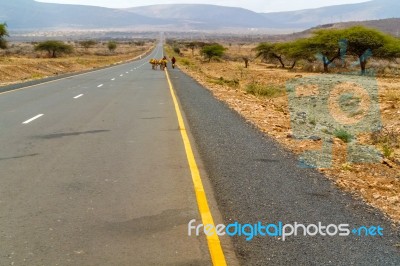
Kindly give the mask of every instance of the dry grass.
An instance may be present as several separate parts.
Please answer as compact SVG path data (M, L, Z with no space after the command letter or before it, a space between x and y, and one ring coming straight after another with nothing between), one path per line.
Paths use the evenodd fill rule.
M287 81L299 78L311 77L317 77L322 74L311 73L300 69L290 71L279 68L275 65L265 64L254 59L253 44L239 47L235 45L229 47L224 61L207 63L196 52L193 57L190 51L181 50L182 56L174 54L181 69L196 79L211 91L215 97L226 102L229 106L255 125L263 132L274 138L283 145L297 154L309 150L321 149L322 141L315 141L309 140L301 141L293 139L288 101L286 93L280 93L271 97L265 97L254 88L254 84L262 88L273 88L273 90L285 88ZM386 156L381 163L365 164L350 164L347 160L347 144L339 138L349 141L347 131L345 136L340 132L336 132L337 138L333 138L333 166L328 169L320 169L342 189L362 198L365 202L379 209L396 223L400 223L400 164L399 137L400 133L400 98L399 77L382 77L377 79L378 83L381 118L385 130L371 134L361 134L353 137L363 144L372 144ZM231 86L222 82L212 82L221 77L225 80L238 80L238 86ZM312 86L304 86L301 92L305 95L313 95L316 89ZM244 67L243 56L253 58L248 69ZM320 130L335 136L335 128L326 128ZM318 122L312 119L308 123L317 127ZM170 49L169 53L173 53Z
M110 53L106 45L99 43L95 47L88 49L82 48L75 44L74 54L68 55L63 55L57 58L49 58L46 52L34 52L33 44L20 43L18 44L12 44L10 49L6 51L2 51L2 55L0 55L0 86L8 85L14 83L36 79L67 73L77 72L110 65L134 59L136 57L147 52L153 47L153 43L148 43L144 46L134 46L127 44L119 44L115 53Z

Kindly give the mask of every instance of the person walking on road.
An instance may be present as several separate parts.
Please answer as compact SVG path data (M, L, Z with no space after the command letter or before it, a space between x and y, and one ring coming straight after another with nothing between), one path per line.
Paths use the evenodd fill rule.
M172 68L176 68L175 67L176 60L175 57L173 57L171 58Z

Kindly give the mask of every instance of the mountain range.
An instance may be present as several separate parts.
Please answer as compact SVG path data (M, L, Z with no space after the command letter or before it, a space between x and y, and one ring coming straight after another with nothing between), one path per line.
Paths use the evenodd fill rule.
M68 5L37 2L33 0L16 0L0 2L0 21L7 22L10 30L23 30L100 29L129 29L177 31L205 30L256 29L301 30L329 23L400 17L400 2L396 0L374 0L362 3L332 6L320 8L286 12L260 13L241 8L199 4L179 4L155 5L123 9L117 9L79 5Z

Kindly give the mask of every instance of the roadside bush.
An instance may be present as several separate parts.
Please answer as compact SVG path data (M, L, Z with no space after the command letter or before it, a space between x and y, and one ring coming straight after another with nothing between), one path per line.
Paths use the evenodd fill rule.
M93 40L84 40L86 41L82 41L79 43L83 48L88 49L92 47L97 44L97 42Z
M344 129L336 129L333 133L335 137L339 138L340 139L346 143L350 142L353 138L353 135L352 135Z
M179 63L185 66L190 66L191 64L191 63L188 59L184 58L180 58L182 59L178 59Z
M209 81L212 83L220 85L225 85L231 87L238 87L239 85L239 81L238 79L228 80L227 80L222 77L218 78L220 79L210 79Z
M396 132L392 129L382 128L381 130L376 132L372 133L371 138L373 144L381 148L383 152L383 155L387 158L391 158L394 153L394 150L400 148L400 134Z
M117 43L114 41L109 41L107 44L107 48L108 48L110 52L114 52L115 51L117 47Z
M281 86L272 84L266 85L254 83L251 83L246 86L246 92L257 96L261 96L269 98L273 98L281 96L285 94L285 89Z
M398 90L391 89L393 90L389 90L386 94L386 96L387 100L392 102L396 104L399 104L400 102L400 90L396 89Z

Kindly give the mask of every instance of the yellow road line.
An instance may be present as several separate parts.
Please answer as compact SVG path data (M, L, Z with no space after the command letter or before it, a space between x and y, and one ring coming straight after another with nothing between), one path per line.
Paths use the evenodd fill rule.
M165 71L174 105L178 120L179 126L185 149L187 157L188 162L190 169L195 190L196 197L200 214L202 219L202 223L205 225L211 224L215 227L212 215L208 205L206 196L202 182L199 170L195 159L192 148L185 126L183 118L177 99L176 95L167 70ZM207 240L210 253L213 265L227 265L225 258L218 235L215 233L211 236L207 236Z

